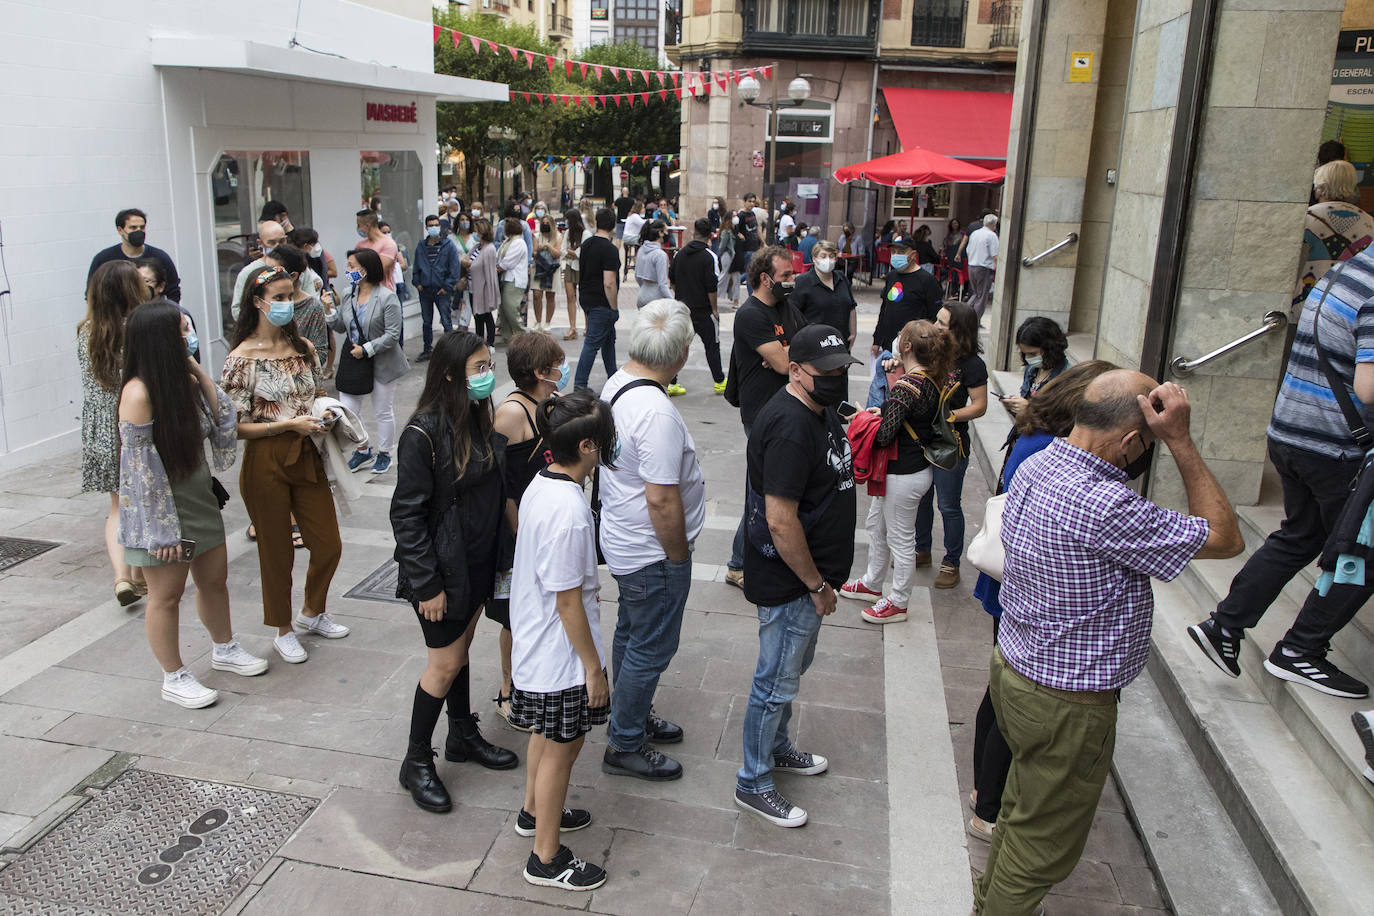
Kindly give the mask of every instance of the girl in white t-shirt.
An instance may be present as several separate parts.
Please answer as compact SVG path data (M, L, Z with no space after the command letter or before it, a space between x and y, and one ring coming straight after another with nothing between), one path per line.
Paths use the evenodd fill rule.
M610 697L600 633L599 581L594 522L583 492L584 483L600 463L611 467L618 445L610 408L585 389L541 402L536 409L536 427L554 461L533 479L521 500L510 597L510 625L512 633L512 690L509 723L530 730L525 801L516 821L516 831L535 840L523 874L530 884L585 892L605 884L605 870L575 857L559 840L560 831L579 830L592 822L586 810L564 808L571 769L592 726L609 720Z

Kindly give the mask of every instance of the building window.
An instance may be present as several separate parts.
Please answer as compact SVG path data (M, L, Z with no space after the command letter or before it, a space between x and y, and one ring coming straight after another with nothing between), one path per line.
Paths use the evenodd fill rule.
M960 48L964 46L964 31L968 0L916 0L913 9L912 46Z
M879 0L744 0L742 13L745 45L752 50L767 51L781 47L841 50L852 53L871 49L872 40L876 35L880 7Z
M616 43L627 42L636 43L657 55L660 25L659 20L661 0L615 0L615 28L614 33Z
M591 0L590 15L591 20L605 22L608 18L609 0Z
M1021 0L993 0L991 7L991 19L993 30L989 45L990 49L1005 48L1014 48L1018 45L1020 32Z

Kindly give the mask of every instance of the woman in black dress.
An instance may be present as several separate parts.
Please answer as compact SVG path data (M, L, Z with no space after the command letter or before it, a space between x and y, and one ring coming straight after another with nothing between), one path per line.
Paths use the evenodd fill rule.
M431 742L441 709L447 701L450 723L444 759L457 763L471 759L491 769L511 769L519 763L514 752L490 745L482 736L469 704L468 650L482 606L491 599L497 570L497 539L491 536L502 524L505 501L500 459L493 437L492 393L495 383L491 352L481 338L465 330L443 335L434 348L417 408L400 437L397 457L398 475L390 512L399 567L397 595L410 601L416 610L428 650L427 664L415 691L408 750L400 772L400 782L422 809L441 813L451 810L451 800L435 769Z

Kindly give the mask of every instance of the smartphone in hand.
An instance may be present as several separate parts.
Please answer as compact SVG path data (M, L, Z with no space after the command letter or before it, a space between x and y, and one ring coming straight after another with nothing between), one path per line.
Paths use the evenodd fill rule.
M858 406L846 400L841 402L836 409L841 419L847 421L853 418L861 410Z
M180 540L180 554L179 561L188 563L193 560L195 553L196 541L184 538Z

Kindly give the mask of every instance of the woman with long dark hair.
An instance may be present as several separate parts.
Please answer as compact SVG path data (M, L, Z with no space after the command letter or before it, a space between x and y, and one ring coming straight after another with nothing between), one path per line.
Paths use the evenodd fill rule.
M947 231L942 241L942 254L946 262L948 270L947 281L947 294L950 298L961 299L960 285L956 271L962 264L960 253L965 241L965 237L961 221L956 218L951 218L947 225Z
M471 253L470 288L475 333L483 338L489 348L495 346L496 328L495 317L500 301L500 273L498 261L498 249L493 242L494 232L492 224L486 218L477 218L474 223L474 246Z
M87 311L77 328L77 353L82 383L82 492L109 493L110 503L104 530L106 548L113 572L115 597L125 607L148 593L141 572L127 564L118 536L119 521L120 443L117 412L122 383L126 320L131 312L148 298L148 291L134 263L122 260L103 263L90 278L86 292Z
M567 209L564 214L564 220L566 224L563 240L562 266L569 321L569 329L563 336L563 341L578 339L576 322L577 312L577 294L579 281L580 249L585 233L585 226L581 213L576 209Z
M179 644L179 607L188 572L195 579L197 613L213 640L211 667L251 677L267 670L267 661L247 653L234 638L230 621L224 527L204 454L204 439L211 438L216 470L228 470L236 456L236 414L229 399L190 355L191 324L174 303L162 300L140 306L129 318L119 416L121 438L119 535L128 564L144 569L149 590L145 621L147 640L164 673L162 698L190 709L214 704L218 692L203 685L183 664Z
M555 278L559 271L563 253L563 237L554 224L553 217L545 213L538 221L534 231L534 283L530 297L534 317L533 330L547 331L551 328L556 299Z
M888 463L885 496L872 498L865 526L870 540L868 565L865 574L842 585L840 595L852 599L877 602L860 613L865 621L881 625L906 620L915 562L915 511L932 484L931 464L924 455L924 444L932 439L942 390L954 363L954 346L949 333L926 320L907 322L894 343L905 374L892 385L890 395L881 406L868 409L882 418L875 440L880 448L896 442L898 455ZM891 586L885 596L881 590L890 560L893 570Z
M511 769L519 763L514 753L487 743L478 729L478 717L471 712L468 652L482 606L492 598L497 570L499 531L505 506L500 457L493 439L492 393L495 383L491 351L480 337L464 330L445 334L435 346L417 408L400 436L397 480L390 511L399 569L397 595L410 601L417 614L427 648L427 662L414 694L408 747L399 778L420 808L441 813L451 810L451 798L435 770L431 740L441 711L447 702L449 723L444 759L457 763L471 759L490 769Z
M296 635L296 629L327 638L342 638L350 631L327 615L327 592L342 551L335 506L321 456L310 437L324 430L326 421L311 415L315 398L325 393L319 358L312 344L300 336L294 321L294 282L288 273L277 265L254 268L247 276L234 335L234 348L225 361L221 385L238 411L238 438L246 440L239 489L256 532L265 624L278 630L274 646L285 662L302 663L309 657ZM298 534L309 554L304 606L293 622L292 579L294 561L293 534Z
M1024 368L1022 385L1018 396L1003 398L1002 404L1014 417L1024 408L1027 401L1044 385L1059 375L1067 366L1067 338L1061 327L1053 320L1043 316L1032 316L1024 321L1016 331L1015 342Z
M960 461L952 470L932 466L933 486L922 499L917 509L915 527L915 567L922 568L930 566L933 535L933 505L937 500L942 519L944 552L939 571L933 584L936 589L953 588L960 580L959 566L964 546L965 521L962 509L962 486L968 467L970 451L970 422L985 415L988 404L988 370L980 355L982 349L978 336L978 316L970 305L950 299L938 311L936 325L948 331L953 341L955 361L947 384L956 386L945 403L952 413L962 449Z

